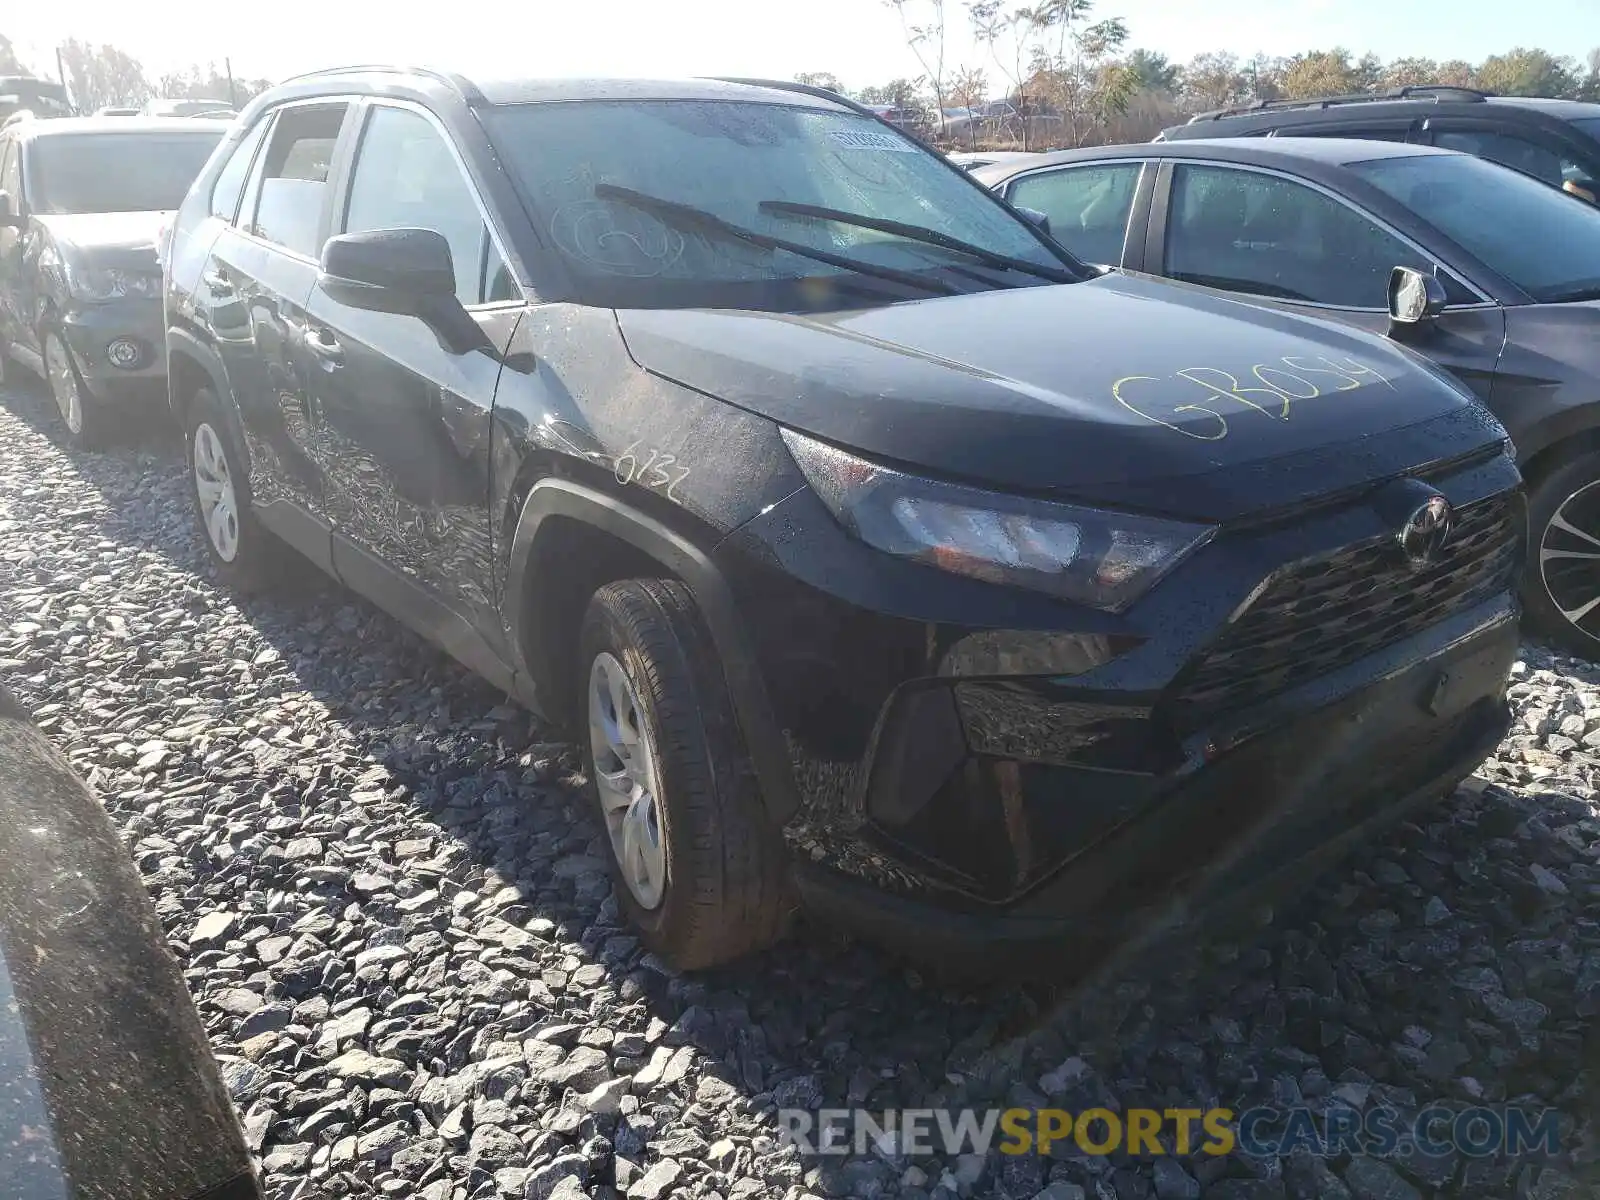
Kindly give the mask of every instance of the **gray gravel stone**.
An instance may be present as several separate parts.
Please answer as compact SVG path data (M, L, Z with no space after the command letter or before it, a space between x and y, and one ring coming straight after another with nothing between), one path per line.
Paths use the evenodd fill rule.
M410 1076L405 1064L396 1060L377 1057L359 1049L345 1052L329 1064L329 1069L338 1077L366 1084L402 1086Z
M677 1162L671 1159L664 1159L650 1167L645 1174L628 1187L627 1196L632 1200L661 1200L672 1191L682 1175L682 1169Z
M1344 1171L1344 1181L1355 1200L1422 1200L1421 1193L1385 1162L1376 1158L1360 1156L1353 1158Z

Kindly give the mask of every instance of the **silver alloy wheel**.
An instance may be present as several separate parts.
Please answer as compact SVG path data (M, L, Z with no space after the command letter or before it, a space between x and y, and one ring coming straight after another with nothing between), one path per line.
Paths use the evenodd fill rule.
M239 530L236 494L220 437L209 423L201 422L194 430L192 452L194 481L201 517L213 549L223 562L232 562L238 552Z
M1541 581L1553 605L1573 627L1591 639L1600 638L1600 480L1585 486L1563 500L1540 535L1539 566Z
M83 432L83 405L78 378L64 344L59 336L49 335L46 339L44 351L47 378L53 398L68 429L75 436Z
M648 911L660 906L666 885L666 856L661 819L655 737L634 686L620 660L603 651L596 656L591 667L588 704L590 737L597 789L612 847L624 880L637 903Z

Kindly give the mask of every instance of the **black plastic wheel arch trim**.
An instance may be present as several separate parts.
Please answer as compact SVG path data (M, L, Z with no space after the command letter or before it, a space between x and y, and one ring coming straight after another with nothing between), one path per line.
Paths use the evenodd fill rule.
M764 808L775 827L780 828L799 810L799 799L785 746L752 645L739 618L731 590L707 554L675 530L603 492L566 479L549 477L536 481L523 502L509 556L504 605L508 641L519 670L530 674L536 693L547 695L555 671L541 651L523 644L521 625L527 599L524 586L529 559L543 521L550 517L563 517L587 524L619 539L661 564L689 588L706 621L760 787Z

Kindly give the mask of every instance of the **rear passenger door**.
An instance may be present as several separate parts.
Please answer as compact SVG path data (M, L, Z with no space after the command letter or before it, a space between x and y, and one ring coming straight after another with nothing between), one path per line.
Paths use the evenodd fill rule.
M499 629L489 537L490 425L501 360L522 310L522 293L511 277L477 191L445 127L419 106L375 100L365 108L348 178L342 189L333 232L350 233L399 228L434 229L448 242L456 275L456 298L484 337L480 349L450 350L420 317L346 306L319 286L310 293L307 343L317 404L336 449L328 461L328 505L335 525L334 560L340 576L470 662L472 629Z
M1004 188L1006 197L1012 205L1042 212L1049 218L1051 235L1082 261L1107 266L1138 269L1148 204L1139 205L1141 175L1145 164L1139 160L1117 160L1074 164L1038 170L1011 179Z
M206 306L229 386L243 422L249 455L251 496L269 527L319 560L325 558L328 522L317 417L311 407L304 347L306 304L315 281L330 208L330 176L351 105L341 100L288 105L278 110L252 163L235 223L217 237L196 289L196 304Z
M1427 253L1376 218L1325 189L1277 172L1218 163L1164 163L1153 209L1152 243L1160 247L1160 274L1385 335L1389 327L1387 291L1392 268L1405 265L1432 274L1439 267ZM1453 372L1487 401L1504 336L1504 312L1447 270L1438 270L1450 301L1425 349L1428 356Z

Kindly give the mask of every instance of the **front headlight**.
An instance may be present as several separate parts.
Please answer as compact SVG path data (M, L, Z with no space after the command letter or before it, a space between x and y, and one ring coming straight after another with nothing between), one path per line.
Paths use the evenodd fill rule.
M785 428L781 435L812 488L846 529L881 551L963 575L1025 587L1109 611L1123 611L1213 534L1210 527L1018 497L912 476L870 462Z
M76 299L93 302L127 298L160 297L162 279L159 274L129 271L115 268L94 267L63 256L61 260L61 270L69 292Z

